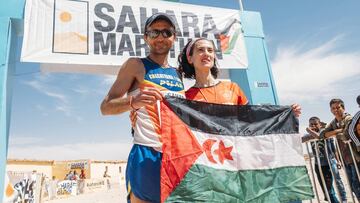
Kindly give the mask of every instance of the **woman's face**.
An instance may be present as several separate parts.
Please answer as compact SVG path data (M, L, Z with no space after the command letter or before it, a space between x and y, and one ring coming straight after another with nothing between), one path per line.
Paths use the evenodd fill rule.
M200 71L209 70L214 66L215 53L215 49L214 48L213 43L207 40L198 40L194 45L193 49L193 53L191 57L190 55L189 62L191 65L192 63L194 67L196 72Z

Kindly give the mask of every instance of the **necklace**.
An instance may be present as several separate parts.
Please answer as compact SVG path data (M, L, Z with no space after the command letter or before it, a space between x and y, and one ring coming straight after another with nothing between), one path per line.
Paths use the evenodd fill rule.
M146 58L151 62L156 64L163 68L167 68L170 66L168 64L164 65L161 65L153 60L148 56Z
M200 93L205 100L206 102L210 103L210 101L205 95L202 91L203 88L212 88L214 89L213 93L214 91L214 101L211 103L216 103L217 101L217 95L216 86L221 82L217 82L215 85L208 87L196 87L198 88Z

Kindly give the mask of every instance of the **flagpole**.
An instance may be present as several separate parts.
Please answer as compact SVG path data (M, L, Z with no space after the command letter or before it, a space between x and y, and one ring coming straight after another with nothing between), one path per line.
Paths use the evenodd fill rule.
M240 11L244 11L244 6L243 8L242 0L239 0L240 10Z

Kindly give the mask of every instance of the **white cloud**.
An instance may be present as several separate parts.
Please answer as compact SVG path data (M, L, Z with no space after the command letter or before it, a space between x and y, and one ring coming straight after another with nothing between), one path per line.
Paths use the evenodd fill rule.
M102 82L103 84L107 86L111 86L115 81L116 80L116 76L112 75L107 75L105 76L104 77L104 78Z
M67 116L71 116L71 111L70 106L59 104L61 105L57 105L55 108L56 110L62 112Z
M360 70L359 65L360 51L347 53L336 51L340 41L341 37L337 37L317 47L303 51L304 44L299 44L296 46L284 46L279 48L272 63L274 76L278 92L279 97L282 103L315 101L319 99L324 99L328 100L331 96L335 95L339 92L343 91L347 91L342 85L346 79L360 77Z
M113 75L101 75L99 78L99 80L98 87L91 90L92 93L96 94L96 95L101 97L105 97L113 84L115 81L117 76Z
M9 139L9 145L11 146L15 146L19 147L19 146L35 144L40 142L44 140L43 139L39 137L22 136L19 136L11 135Z
M112 142L94 143L79 143L60 145L37 145L33 142L29 142L26 146L22 145L21 146L12 144L9 145L8 158L19 159L26 159L49 160L69 160L76 159L117 160L126 160L132 146L132 141L126 141L116 140ZM24 144L27 139L21 138L20 137L17 142L21 142L20 139Z
M83 87L80 87L72 89L73 91L81 95L84 95L85 96L89 94L90 93L90 89Z
M50 91L43 82L37 80L33 80L31 81L27 81L23 83L48 96L53 98L57 100L59 100L64 103L68 103L68 98L63 94L58 93L53 91Z
M27 81L23 83L33 88L41 93L46 95L54 99L55 100L54 109L57 111L63 112L66 116L71 117L80 122L84 119L83 118L75 114L67 96L64 94L51 90L53 88L47 83L51 82L49 80L49 76L45 75L46 76L40 76L35 79L37 80ZM48 109L43 106L39 105L35 106L44 116L48 116L48 112L52 110L53 109ZM74 90L74 91L82 94L87 94L87 90L83 88L81 89L82 88Z

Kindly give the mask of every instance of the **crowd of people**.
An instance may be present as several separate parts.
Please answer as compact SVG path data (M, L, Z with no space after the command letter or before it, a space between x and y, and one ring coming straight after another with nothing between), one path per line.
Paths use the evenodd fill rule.
M81 169L81 171L79 175L78 172L76 170L72 171L71 170L68 172L69 173L65 175L64 180L81 180L86 179L86 175L85 174L84 169Z
M356 113L354 117L345 111L345 104L341 99L335 98L330 100L329 105L331 113L334 115L334 119L327 124L321 121L318 117L314 116L309 119L309 125L307 129L308 134L303 137L303 142L311 142L312 150L315 155L315 172L325 196L326 201L329 197L332 203L336 203L339 202L335 191L337 190L342 202L347 202L347 197L343 181L338 172L343 166L345 170L345 175L352 192L359 202L360 198L360 176L359 172L360 158L360 144L359 140L360 136L360 110ZM360 109L360 94L356 100Z

